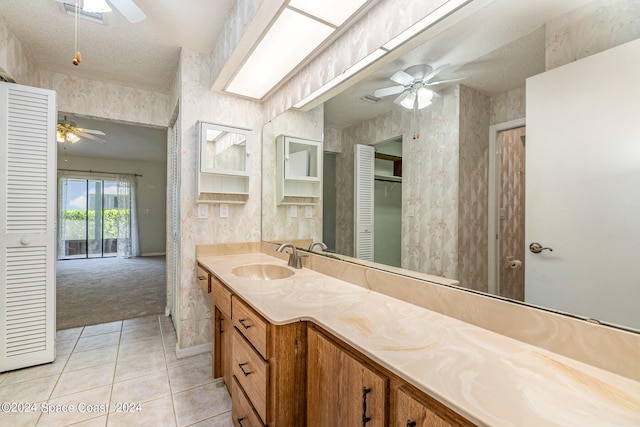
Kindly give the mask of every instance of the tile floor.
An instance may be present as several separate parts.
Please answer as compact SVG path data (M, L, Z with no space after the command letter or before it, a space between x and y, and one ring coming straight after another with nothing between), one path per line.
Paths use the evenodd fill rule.
M28 403L34 411L18 413L0 411L0 426L91 426L169 426L232 427L230 397L223 383L211 377L211 355L206 354L180 359L175 356L176 334L170 319L163 316L149 316L135 319L57 331L57 357L54 363L0 374L0 402Z

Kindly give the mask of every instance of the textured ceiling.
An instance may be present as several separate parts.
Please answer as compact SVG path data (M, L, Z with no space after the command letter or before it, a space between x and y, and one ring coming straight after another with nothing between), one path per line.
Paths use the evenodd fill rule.
M234 0L136 0L136 4L146 13L147 19L132 25L115 9L105 15L107 26L80 19L78 27L78 47L84 59L80 66L74 66L71 61L75 55L74 44L74 17L61 12L56 0L0 0L0 15L4 16L9 27L31 54L37 68L81 77L100 80L159 92L168 93L177 69L180 47L186 47L206 53L211 51L228 13L233 4Z
M325 103L325 126L340 129L387 112L394 108L402 108L392 103L395 96L390 96L375 104L361 100L364 95L371 94L376 89L396 85L388 78L395 72L413 65L426 63L436 67L446 64L452 64L442 71L436 79L463 78L461 83L489 96L499 94L525 85L525 79L545 71L545 39L544 24L555 17L574 9L593 0L495 0L483 9L433 37L417 48L385 66L368 77ZM448 85L444 84L434 88L442 90Z

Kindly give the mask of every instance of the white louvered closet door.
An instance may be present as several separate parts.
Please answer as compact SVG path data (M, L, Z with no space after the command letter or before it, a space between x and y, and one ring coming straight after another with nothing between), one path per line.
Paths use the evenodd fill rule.
M355 179L354 186L355 193L354 198L354 230L355 234L354 239L355 244L354 251L355 257L361 259L370 261L374 261L374 183L375 161L375 151L374 147L356 144L355 147L355 170L354 175Z
M55 359L55 276L56 188L56 92L47 90L0 82L0 220L2 224L0 248L0 372L50 362Z

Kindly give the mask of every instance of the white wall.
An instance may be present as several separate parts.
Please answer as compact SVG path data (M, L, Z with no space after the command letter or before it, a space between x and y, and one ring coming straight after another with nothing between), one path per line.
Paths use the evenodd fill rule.
M126 173L136 173L144 176L137 178L138 190L137 202L139 225L139 235L141 255L165 254L166 237L166 162L152 162L97 158L62 156L58 155L58 169L94 170L103 172ZM148 208L148 214L145 213Z

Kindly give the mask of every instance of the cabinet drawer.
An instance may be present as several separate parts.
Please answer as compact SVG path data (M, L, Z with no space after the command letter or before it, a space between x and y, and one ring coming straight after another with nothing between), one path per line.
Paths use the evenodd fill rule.
M269 366L251 347L238 331L234 330L233 334L232 365L232 373L242 387L263 421L266 421L267 411L267 401L268 379Z
M232 321L234 325L247 339L263 357L265 359L269 358L267 351L268 333L267 322L251 308L238 298L233 297L232 316Z
M224 315L226 317L230 319L231 317L231 293L216 277L212 275L211 279L213 298L214 303Z
M239 427L264 427L264 425L253 409L244 392L236 380L232 380L232 417L234 426Z
M198 283L205 293L209 294L212 290L211 291L210 273L199 265L197 267L197 281Z

